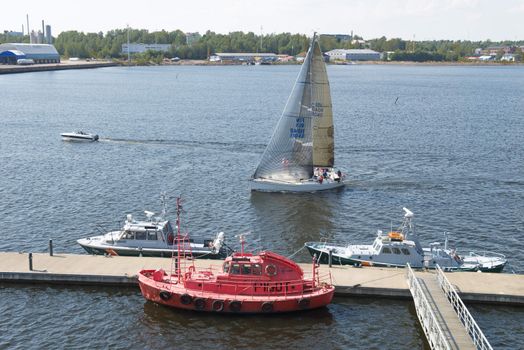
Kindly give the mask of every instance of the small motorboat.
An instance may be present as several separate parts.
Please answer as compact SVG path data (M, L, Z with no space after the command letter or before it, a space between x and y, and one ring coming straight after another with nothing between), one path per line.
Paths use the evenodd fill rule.
M479 254L472 252L463 255L458 253L455 249L448 249L448 239L446 234L444 248L437 242L431 243L429 248L422 248L412 222L413 214L408 208L402 208L405 212L403 223L397 231L392 231L385 235L380 229L372 245L348 245L324 242L306 242L305 245L312 255L316 254L320 263L329 263L330 258L332 264L363 266L390 267L405 267L407 263L416 268L427 268L434 269L438 264L444 271L468 271L501 272L507 263L505 256L497 253L485 252Z
M265 251L255 254L244 252L244 236L240 235L241 250L226 258L220 271L215 271L211 268L203 270L196 269L190 253L183 251L189 235L181 235L179 226L176 239L179 252L174 262L175 270L168 273L162 269L154 270L143 270L138 273L139 286L145 299L160 304L176 308L208 312L229 313L279 313L319 308L328 305L333 298L334 290L329 273L324 276L320 276L315 258L313 260L312 277L306 278L302 269L294 261L269 251ZM177 212L180 213L180 200L177 200Z
M82 132L84 131L75 131L77 132L63 133L62 132L61 136L64 141L86 141L90 142L94 141L98 141L99 137L97 134L93 134Z
M81 245L89 254L100 255L127 256L162 257L170 257L177 252L174 232L170 221L164 219L166 212L165 196L162 194L163 210L159 217L155 217L155 213L150 211L145 211L147 219L142 221L134 220L132 215L128 214L122 228L100 235L77 240L77 243ZM224 232L220 232L213 238L204 239L204 238L191 240L185 243L184 249L191 250L194 258L219 259L224 259L231 251L225 244Z

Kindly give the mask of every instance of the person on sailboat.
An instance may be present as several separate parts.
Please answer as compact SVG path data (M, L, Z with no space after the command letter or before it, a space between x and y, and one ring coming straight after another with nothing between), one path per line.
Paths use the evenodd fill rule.
M323 177L321 174L318 179L318 181L321 185L323 181Z
M335 181L340 182L342 177L342 174L340 170L338 170L335 177Z

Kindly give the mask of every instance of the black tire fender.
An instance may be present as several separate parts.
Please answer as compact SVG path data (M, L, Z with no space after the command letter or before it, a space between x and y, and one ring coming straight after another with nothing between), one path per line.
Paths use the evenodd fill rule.
M190 305L193 300L193 298L188 294L183 294L180 296L180 300L183 305Z

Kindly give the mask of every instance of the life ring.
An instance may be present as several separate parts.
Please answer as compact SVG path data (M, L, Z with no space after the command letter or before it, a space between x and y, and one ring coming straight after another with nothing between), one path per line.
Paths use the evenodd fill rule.
M223 311L224 306L224 302L221 300L214 300L212 304L212 310L216 312L220 312Z
M233 312L238 312L242 309L241 308L242 303L239 301L234 300L236 301L231 301L229 304L229 309Z
M272 264L267 264L265 268L265 271L268 276L275 276L277 274L277 270L276 266Z
M161 291L159 294L160 298L164 301L166 301L170 299L171 297L171 293L167 291Z
M305 309L309 307L310 303L310 299L305 298L301 298L303 299L298 300L298 304L301 309Z
M193 298L188 294L183 294L180 296L180 300L183 305L189 305L193 300Z
M196 298L194 301L195 309L198 310L204 310L206 306L206 300L203 298Z
M273 311L273 303L271 302L264 302L263 304L262 302L261 308L262 312L267 313L269 313Z

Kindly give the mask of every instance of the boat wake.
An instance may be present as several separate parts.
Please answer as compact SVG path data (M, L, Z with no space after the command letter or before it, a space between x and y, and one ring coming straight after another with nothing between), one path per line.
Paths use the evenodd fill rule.
M228 142L208 141L180 140L158 139L137 139L115 138L99 138L99 142L121 143L128 144L134 144L155 145L184 147L197 148L214 149L227 150L244 153L261 153L265 146L265 144L255 144L239 142Z

